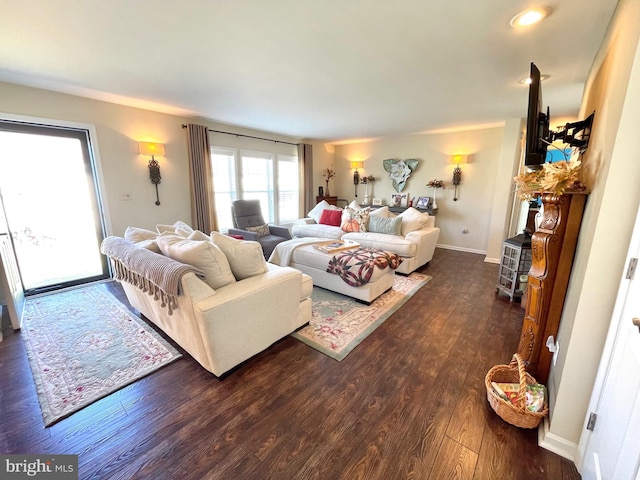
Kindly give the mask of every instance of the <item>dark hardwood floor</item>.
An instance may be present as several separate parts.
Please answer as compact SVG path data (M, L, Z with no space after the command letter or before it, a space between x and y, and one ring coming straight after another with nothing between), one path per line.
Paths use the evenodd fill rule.
M212 479L367 479L409 479L431 480L454 479L549 479L560 480L581 479L573 463L537 446L537 430L521 430L502 421L488 406L483 377L494 364L507 363L516 349L523 316L521 306L495 294L497 265L484 263L482 255L438 249L430 266L422 270L434 279L340 363L289 337L240 366L220 381L187 356L49 427L45 429L21 335L5 328L4 342L0 343L0 453L79 454L79 478ZM118 286L107 287L127 303Z

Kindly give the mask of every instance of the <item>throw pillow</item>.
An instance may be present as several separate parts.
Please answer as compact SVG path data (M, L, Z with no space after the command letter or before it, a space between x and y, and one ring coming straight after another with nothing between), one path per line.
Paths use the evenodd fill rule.
M211 238L207 235L201 231L198 230L194 230L194 231L186 237L190 240L205 241L211 241ZM182 236L179 232L178 235Z
M402 219L400 216L389 218L378 216L370 216L369 221L369 232L388 234L395 235L401 235L402 227Z
M156 226L156 229L160 235L162 232L178 233L185 238L187 236L194 231L189 225L182 221L177 221L172 225L167 225L161 224ZM182 231L177 232L178 228Z
M320 201L312 210L308 212L307 216L313 219L318 224L323 211L327 209L332 210L336 210L343 211L339 208L330 204L324 200Z
M395 214L391 213L388 206L382 206L382 207L370 209L370 217L378 216L379 217L395 217Z
M154 239L149 239L147 240L143 240L139 242L136 242L136 245L142 248L145 248L156 253L161 254L161 252L156 240Z
M218 289L222 287L236 282L228 261L225 255L219 247L211 242L192 240L187 239L178 235L166 233L157 237L157 242L162 253L166 256L180 262L191 265L202 270L205 274L204 282L214 289Z
M223 252L226 256L233 274L238 281L247 278L267 272L267 267L262 248L258 242L252 241L238 240L215 231L211 233L211 239Z
M342 210L329 210L327 209L323 211L318 223L321 224L333 226L341 226Z
M263 225L251 227L246 227L245 230L256 233L259 237L267 236L270 235L270 232L268 224Z
M402 235L405 236L409 233L424 227L428 220L428 214L424 214L412 207L409 207L403 212L398 216L402 218Z
M125 239L134 243L135 243L147 240L154 240L158 236L157 232L141 228L128 226L125 231L124 236Z
M341 229L346 232L367 232L367 225L369 218L369 209L364 209L358 210L348 207L343 211L342 218Z

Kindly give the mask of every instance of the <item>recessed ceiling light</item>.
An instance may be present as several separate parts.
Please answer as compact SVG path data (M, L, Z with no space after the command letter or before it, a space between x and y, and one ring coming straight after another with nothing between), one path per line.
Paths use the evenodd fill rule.
M531 78L529 77L525 77L519 81L520 84L527 85L531 84ZM549 78L549 75L543 74L540 77L541 81L543 81Z
M511 19L510 23L512 27L527 27L534 24L538 23L548 16L549 16L552 11L550 7L535 7L524 11L520 13Z

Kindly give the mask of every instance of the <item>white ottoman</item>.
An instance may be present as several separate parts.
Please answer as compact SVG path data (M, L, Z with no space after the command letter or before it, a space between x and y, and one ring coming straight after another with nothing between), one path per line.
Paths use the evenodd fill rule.
M368 304L393 286L395 275L394 270L389 267L382 269L375 267L371 279L367 284L357 287L349 285L338 275L326 271L329 263L334 255L322 252L310 244L297 247L293 252L291 257L290 266L312 277L314 285L355 298Z

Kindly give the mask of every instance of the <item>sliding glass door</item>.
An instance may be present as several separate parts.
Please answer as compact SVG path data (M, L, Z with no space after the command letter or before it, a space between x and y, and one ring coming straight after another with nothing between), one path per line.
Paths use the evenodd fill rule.
M103 225L94 166L91 155L88 132L84 130L0 121L0 191L22 281L27 295L83 283L109 277L105 256L100 254L99 247L104 235Z

